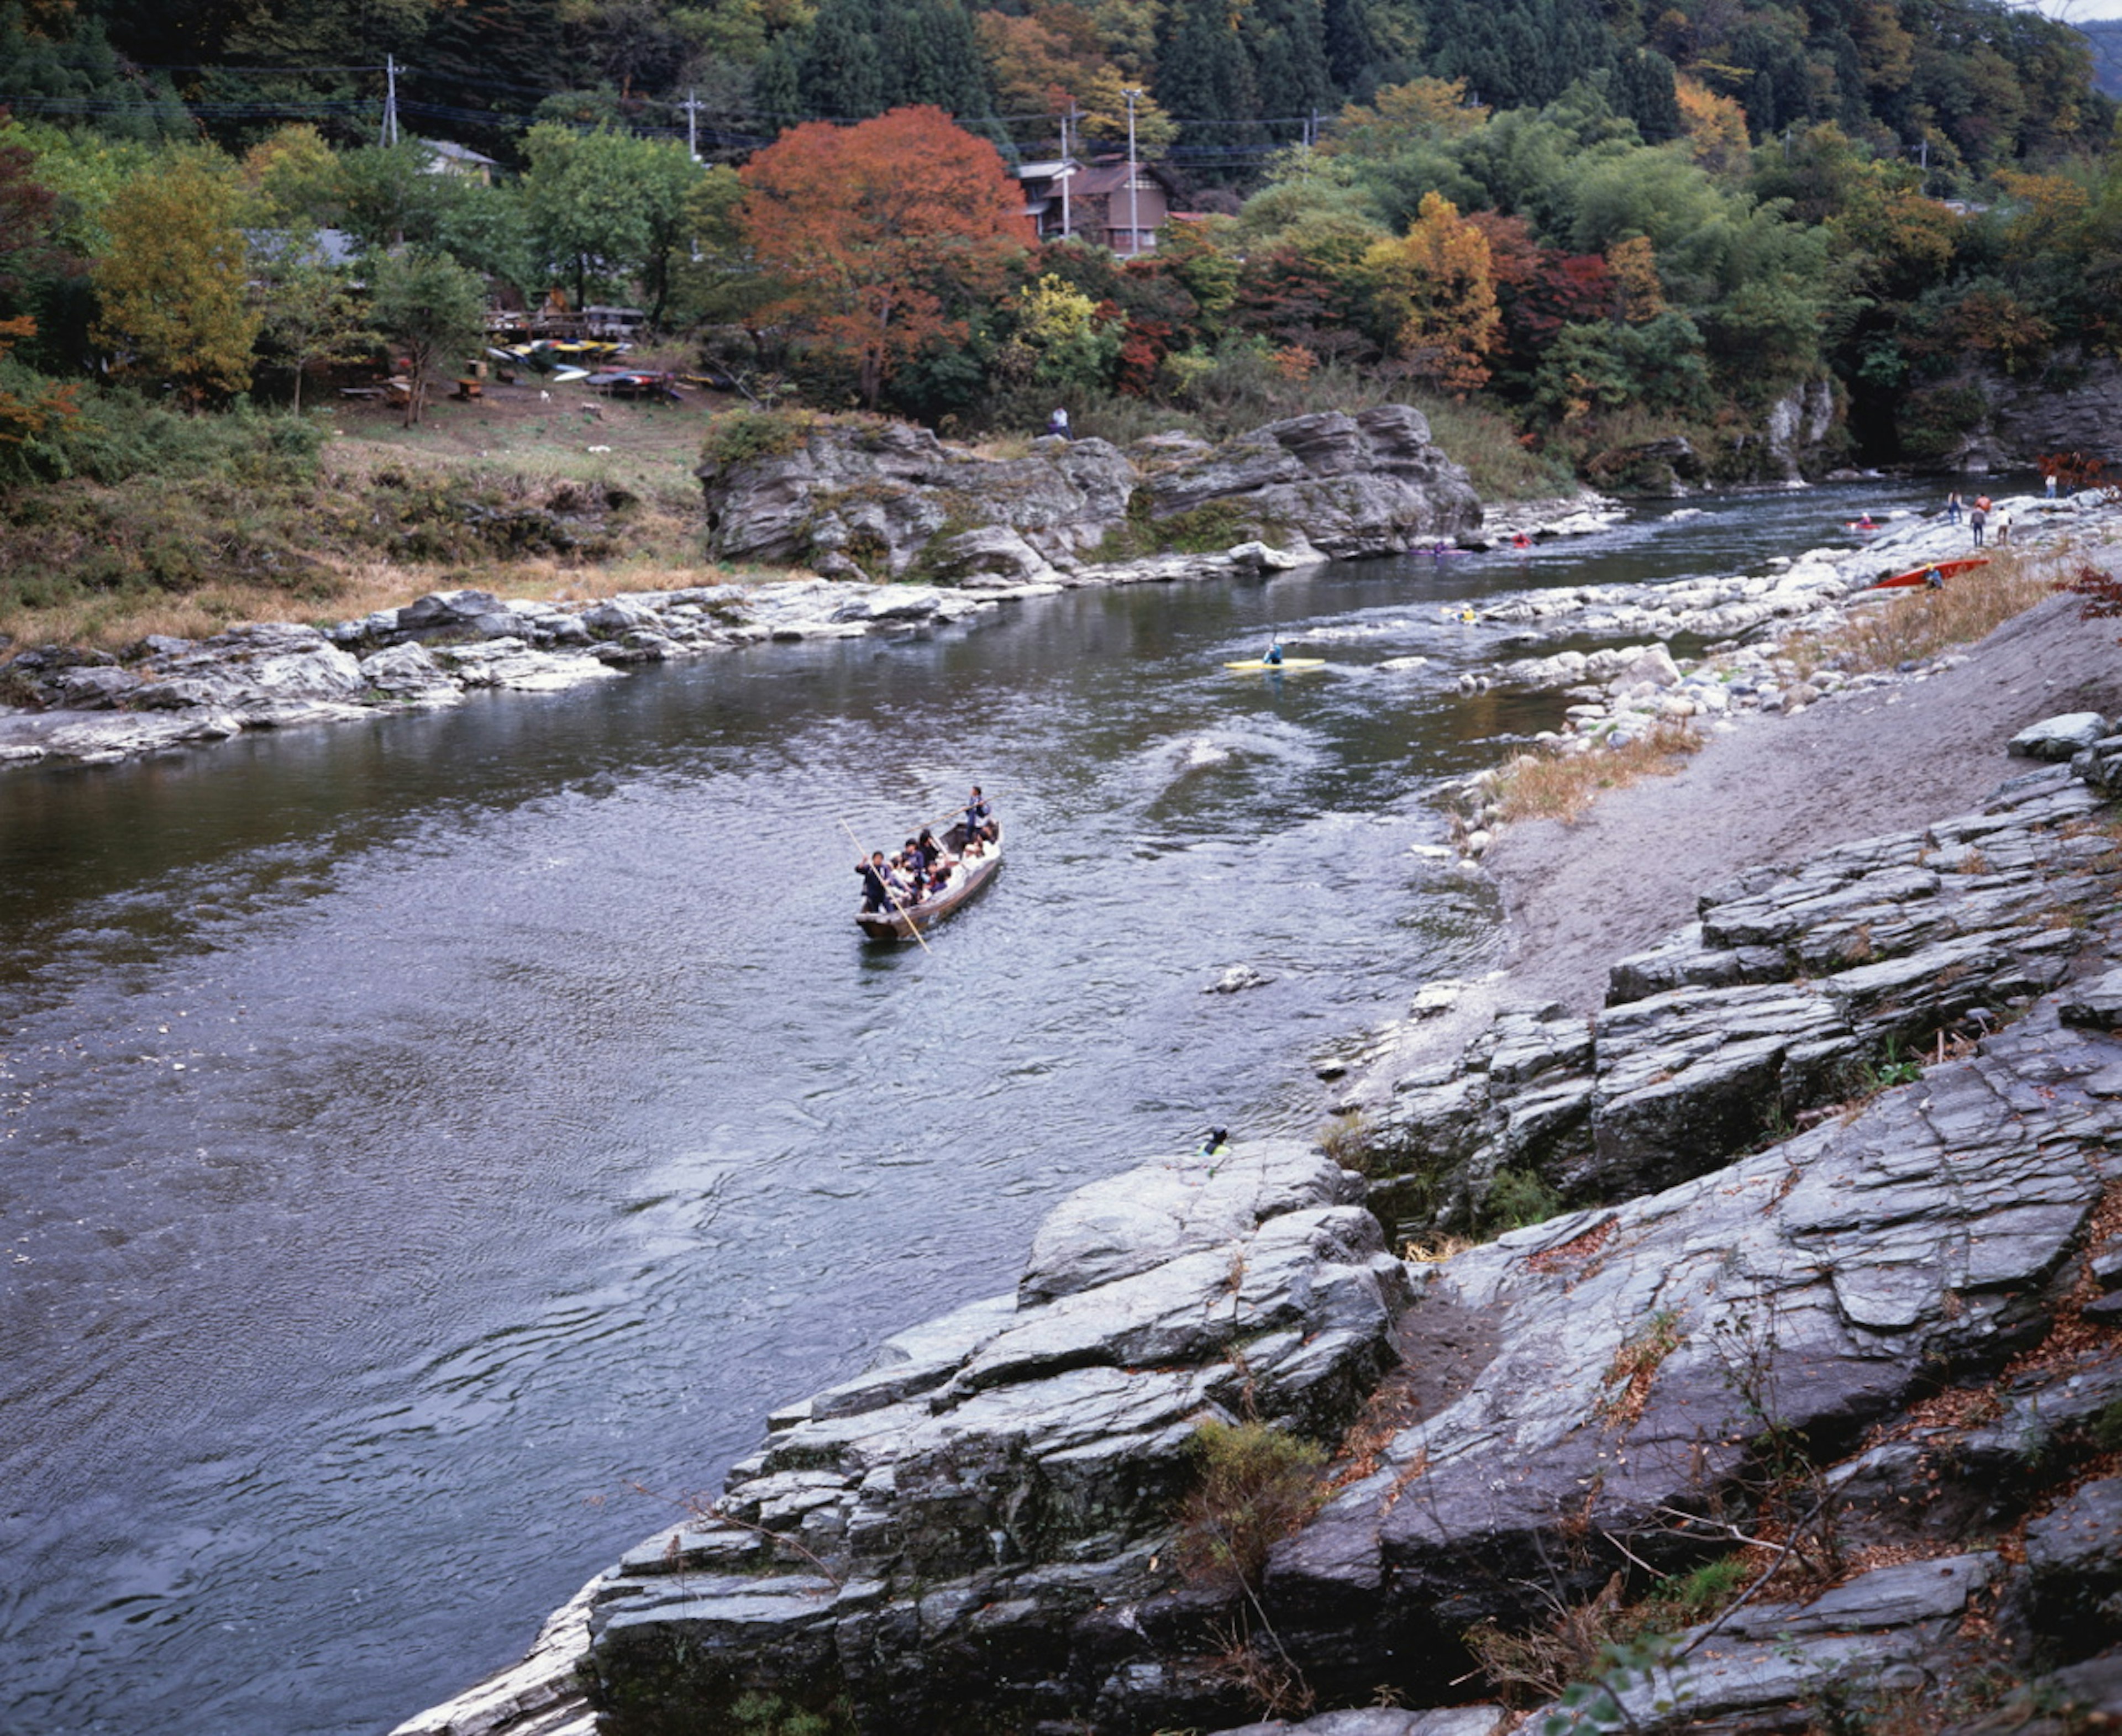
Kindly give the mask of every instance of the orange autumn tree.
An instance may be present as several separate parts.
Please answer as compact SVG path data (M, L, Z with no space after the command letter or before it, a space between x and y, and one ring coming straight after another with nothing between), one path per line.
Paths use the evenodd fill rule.
M1384 321L1392 348L1413 376L1450 395L1462 399L1486 383L1490 372L1484 358L1496 347L1502 325L1489 237L1481 227L1461 216L1451 201L1433 191L1425 194L1405 237L1375 243L1364 259L1374 306Z
M872 408L895 368L931 343L963 341L968 328L952 310L999 287L1006 262L1031 240L1021 192L993 146L957 128L937 108L900 108L849 128L811 121L792 128L745 166L736 220L760 268L780 286L764 318L842 352L853 362L862 399Z

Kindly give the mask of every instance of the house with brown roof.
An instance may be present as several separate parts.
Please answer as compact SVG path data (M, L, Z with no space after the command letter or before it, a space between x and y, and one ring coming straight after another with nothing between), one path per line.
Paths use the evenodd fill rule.
M1161 166L1138 161L1131 167L1124 160L1084 164L1073 158L1024 163L1015 170L1026 195L1025 209L1043 240L1072 234L1126 257L1154 248L1156 232L1171 213L1176 184Z

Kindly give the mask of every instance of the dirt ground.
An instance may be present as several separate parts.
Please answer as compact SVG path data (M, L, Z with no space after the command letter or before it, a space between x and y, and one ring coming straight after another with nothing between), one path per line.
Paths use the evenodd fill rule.
M1530 821L1504 828L1484 862L1502 887L1510 920L1509 979L1498 995L1512 1002L1554 999L1587 1012L1601 1004L1609 965L1693 920L1697 897L1750 865L1792 862L1837 843L1917 827L1976 807L1998 785L2031 765L2007 755L2008 739L2035 721L2077 710L2122 716L2122 655L2112 623L2080 623L2077 599L2057 597L2007 623L1972 650L1967 663L1931 678L1807 708L1794 717L1758 716L1713 740L1674 777L1651 779L1603 796L1579 822Z
M334 441L334 457L357 450L402 459L491 464L519 462L540 467L593 469L632 476L650 487L695 488L692 478L711 416L731 405L726 394L685 388L680 403L607 399L576 382L556 385L526 371L512 384L485 380L479 399L466 402L444 396L430 400L417 427L402 427L402 411L378 399L319 399L335 411L334 425L346 445Z

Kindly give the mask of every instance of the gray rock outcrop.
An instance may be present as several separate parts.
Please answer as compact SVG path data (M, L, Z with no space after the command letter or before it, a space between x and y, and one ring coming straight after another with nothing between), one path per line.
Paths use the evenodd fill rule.
M701 466L711 544L722 558L810 562L823 570L970 584L1043 582L1077 569L1117 531L1149 546L1184 531L1188 547L1218 531L1232 544L1261 539L1313 558L1377 556L1455 537L1479 524L1482 509L1463 471L1433 444L1427 420L1408 405L1386 405L1354 414L1326 413L1278 422L1213 448L1199 442L1145 441L1129 455L1101 441L1038 440L1023 458L984 458L904 423L812 422L781 452Z
M882 1731L1025 1726L1104 1701L1156 1705L1172 1693L1159 1673L1128 1674L1138 1645L1130 1611L1169 1583L1157 1559L1174 1503L1191 1476L1188 1444L1204 1421L1250 1413L1330 1439L1391 1360L1390 1330L1411 1295L1353 1176L1307 1146L1268 1141L1147 1165L1071 1196L1041 1228L1017 1290L890 1340L868 1373L776 1415L765 1449L736 1468L720 1503L633 1552L595 1593L590 1666L615 1726L650 1726L659 1706L696 1706L701 1730L736 1727L714 1709L746 1696Z
M2061 981L2087 936L2082 912L2111 898L2118 873L2112 839L2096 825L2102 797L2060 765L2012 780L1983 812L1827 852L1793 870L1762 868L1701 898L1698 921L1658 946L1613 966L1606 1007L1587 1021L1556 1007L1507 1010L1453 1063L1402 1078L1372 1125L1376 1146L1409 1179L1378 1196L1388 1215L1463 1225L1479 1218L1495 1178L1506 1169L1539 1177L1568 1202L1617 1198L1687 1180L1824 1108L1858 1098L1939 1044L1971 1041ZM2059 904L2057 876L2073 876L2080 903Z

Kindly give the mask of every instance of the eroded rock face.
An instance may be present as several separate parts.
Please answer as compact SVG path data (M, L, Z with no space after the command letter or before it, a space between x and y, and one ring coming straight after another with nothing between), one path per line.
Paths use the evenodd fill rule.
M984 459L906 423L819 423L788 453L701 469L713 547L724 558L839 562L875 578L916 574L956 583L1038 583L1072 570L1112 531L1134 520L1154 539L1157 525L1215 507L1231 527L1232 544L1257 538L1306 553L1344 558L1399 553L1420 544L1450 539L1480 523L1481 507L1463 471L1432 443L1427 420L1409 406L1387 405L1350 416L1334 413L1286 419L1214 448L1197 441L1146 441L1131 456L1101 441L1038 440L1024 459Z
M610 1730L659 1729L684 1706L684 1729L713 1733L741 1727L731 1707L746 1692L874 1732L1024 1728L1106 1702L1158 1706L1171 1696L1135 1611L1171 1582L1156 1557L1192 1468L1187 1445L1203 1422L1249 1412L1327 1436L1344 1423L1390 1360L1389 1330L1411 1297L1404 1267L1385 1251L1377 1221L1357 1203L1362 1183L1308 1146L1264 1141L1213 1158L1171 1159L1078 1191L1048 1220L1016 1295L980 1303L890 1341L867 1374L781 1413L764 1451L736 1468L717 1508L630 1554L596 1596L591 1662Z
M2059 767L2012 780L1981 813L1825 852L1794 870L1760 869L1702 897L1699 921L1654 949L1615 964L1606 1008L1587 1021L1556 1007L1507 1010L1454 1066L1401 1080L1376 1126L1385 1149L1433 1177L1433 1212L1448 1224L1475 1217L1498 1172L1535 1173L1572 1202L1620 1197L1673 1184L1720 1166L1739 1150L1863 1090L1945 1036L1973 1038L2062 980L2087 931L2057 906L2054 876L2083 875L2082 899L2110 899L2116 878L2110 839L2094 825L2101 796Z
M2043 1337L2078 1276L2088 1225L2118 1168L2109 1142L2122 1136L2122 1044L2069 1031L2046 1004L1961 1062L1948 1062L1856 1113L1649 1197L1555 1220L1455 1257L1432 1281L1415 1312L1443 1304L1490 1315L1503 1346L1461 1399L1395 1438L1374 1476L1351 1487L1274 1559L1268 1599L1284 1640L1344 1694L1390 1654L1411 1696L1440 1694L1465 1667L1459 1636L1481 1619L1521 1626L1543 1620L1541 1588L1566 1600L1590 1598L1627 1557L1671 1565L1723 1535L1707 1514L1732 1507L1767 1419L1802 1436L1823 1464L1937 1386L1986 1378ZM2095 1412L2122 1391L2122 1364L2110 1357L2026 1377L2029 1412L2061 1402L2064 1378ZM1905 1536L1923 1522L1930 1478L1911 1485L1905 1465L1871 1519ZM1993 1523L2031 1489L2007 1477L1988 1485Z

